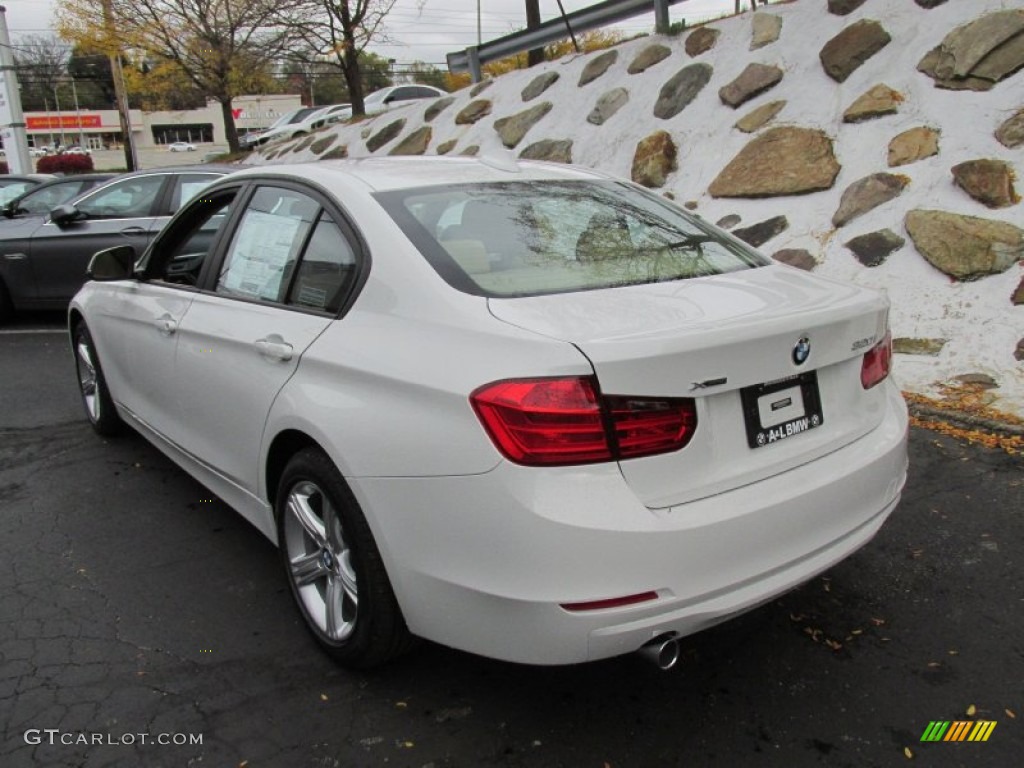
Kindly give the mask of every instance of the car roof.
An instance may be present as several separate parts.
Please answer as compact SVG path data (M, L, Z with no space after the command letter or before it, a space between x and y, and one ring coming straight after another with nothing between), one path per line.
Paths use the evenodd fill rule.
M31 193L35 193L42 189L64 183L79 181L93 181L98 183L115 178L119 174L113 173L88 173L84 174L75 174L47 179L41 183L31 188L11 201L18 200Z
M456 158L432 156L408 157L376 157L319 161L315 163L286 164L245 167L234 176L269 175L306 178L328 188L341 177L353 178L374 191L394 190L447 184L488 183L543 179L558 180L603 180L610 177L590 170L562 164L517 160L510 155L498 155Z
M118 179L129 177L151 175L161 173L218 172L224 174L232 173L238 169L238 166L228 164L206 163L197 163L199 164L168 166L138 170L118 175Z
M28 174L16 174L12 175L8 174L0 175L0 181L6 181L14 183L29 181L39 183L49 181L58 178L52 174L43 174L32 173Z

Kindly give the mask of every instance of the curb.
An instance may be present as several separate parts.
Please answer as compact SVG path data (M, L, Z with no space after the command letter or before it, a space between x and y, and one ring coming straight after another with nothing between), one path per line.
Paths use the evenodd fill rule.
M912 403L908 403L908 408L911 415L925 421L938 421L951 424L964 429L981 429L1005 437L1024 437L1024 426L1007 423L954 410L946 410L934 407Z

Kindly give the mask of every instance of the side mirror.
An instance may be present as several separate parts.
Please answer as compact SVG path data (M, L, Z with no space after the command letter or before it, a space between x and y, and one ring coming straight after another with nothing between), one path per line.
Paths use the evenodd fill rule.
M50 213L50 219L57 225L62 227L82 218L85 216L74 206L69 204L65 204L52 209Z
M14 204L12 200L10 203L4 204L0 212L5 217L9 219L15 216Z
M134 264L137 258L135 247L128 245L120 245L97 252L92 256L87 269L87 275L90 279L98 281L107 281L122 280L132 278L134 274Z

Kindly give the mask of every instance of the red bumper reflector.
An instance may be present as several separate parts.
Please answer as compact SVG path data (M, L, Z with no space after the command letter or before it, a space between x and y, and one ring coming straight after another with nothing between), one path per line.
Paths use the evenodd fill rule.
M657 593L653 591L650 591L633 595L591 601L572 603L564 603L560 605L564 610L576 612L598 610L621 607L649 601L657 599Z

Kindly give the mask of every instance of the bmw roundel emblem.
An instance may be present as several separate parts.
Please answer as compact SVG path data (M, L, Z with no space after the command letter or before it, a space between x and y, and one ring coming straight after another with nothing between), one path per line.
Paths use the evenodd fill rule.
M796 365L802 365L809 357L811 349L809 338L805 336L799 339L793 349L792 358Z

